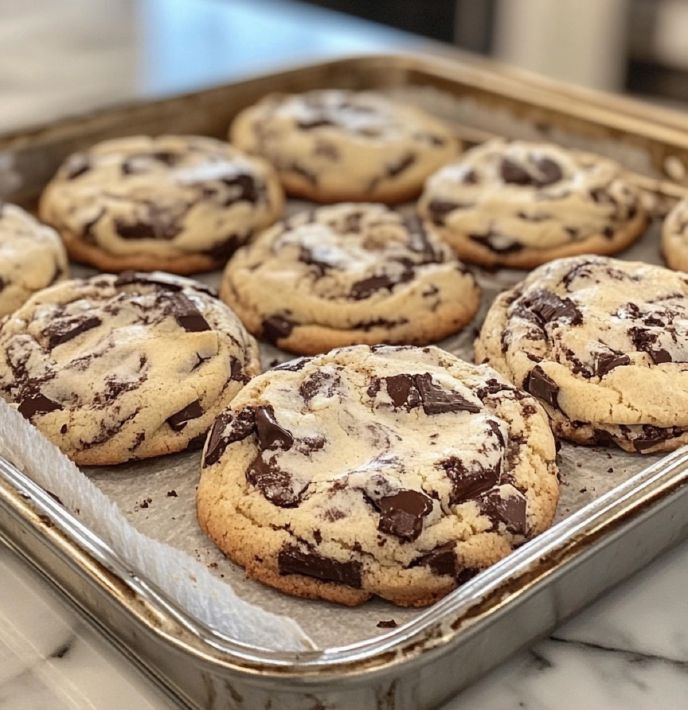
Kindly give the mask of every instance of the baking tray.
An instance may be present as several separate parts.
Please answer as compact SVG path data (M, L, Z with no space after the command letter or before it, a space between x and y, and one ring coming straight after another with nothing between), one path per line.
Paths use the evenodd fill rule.
M681 450L665 457L642 457L604 449L586 449L565 444L559 456L564 482L557 524L427 610L403 611L377 601L356 610L342 610L323 603L293 600L242 578L235 567L222 559L208 562L235 574L231 581L267 607L295 615L316 638L317 650L300 652L270 651L227 640L184 612L45 491L4 459L0 459L0 536L58 586L60 590L182 702L206 708L432 708L521 647L547 631L688 534L688 451ZM483 61L462 61L408 55L357 57L298 68L180 97L105 110L0 137L0 193L5 199L30 206L66 154L104 138L135 133L189 132L223 137L234 113L270 91L301 91L316 87L373 88L419 104L451 121L466 143L478 142L492 135L545 139L606 154L623 162L659 214L687 189L688 127L680 114L580 89L574 89ZM139 505L156 481L187 486L174 504L193 510L193 469L198 467L198 455L189 454L136 464L137 490L130 477L133 467L93 471L90 477L119 503L135 527L155 536L158 525L151 507ZM476 272L485 292L482 313L494 292L520 279L524 273L505 270L493 273ZM658 262L657 226L626 256ZM469 358L473 331L469 328L442 346ZM399 628L379 630L373 620L395 618ZM266 362L287 356L265 347Z

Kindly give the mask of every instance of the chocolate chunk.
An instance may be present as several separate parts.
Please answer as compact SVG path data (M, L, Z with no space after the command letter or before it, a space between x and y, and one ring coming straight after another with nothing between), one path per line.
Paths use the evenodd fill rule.
M324 116L315 116L309 119L301 119L297 121L298 128L302 130L310 130L326 126L332 126L336 125L331 119Z
M259 453L251 463L246 472L246 480L258 489L265 498L278 507L287 508L292 508L299 505L307 488L306 484L302 485L300 489L295 489L294 481L291 475L279 467L274 460L265 461Z
M217 462L230 444L240 441L255 433L255 418L253 409L247 408L236 414L230 411L221 413L215 421L210 431L203 466L205 467L213 465Z
M531 370L524 382L525 389L532 395L554 407L558 407L558 401L559 385L546 374L542 368L538 365Z
M526 516L527 502L525 497L516 491L504 498L500 491L496 490L484 495L480 501L481 512L489 517L495 525L501 522L505 525L506 529L514 534L523 535L527 534L527 520Z
M500 174L503 181L511 184L528 185L532 184L533 180L529 172L524 169L521 165L507 158L503 158L500 167Z
M545 186L551 184L560 180L563 175L560 166L554 161L546 157L541 157L534 162L541 175L540 179L538 181L538 186Z
M600 353L597 357L595 367L596 374L600 377L603 377L616 367L625 366L630 364L630 357L624 354L606 353Z
M524 248L522 243L514 238L490 230L486 233L469 233L468 236L471 240L486 246L493 251L499 254L508 254L520 251Z
M278 554L278 566L280 575L299 574L360 589L362 584L361 564L357 561L340 562L333 559L324 557L313 552L304 552L294 545L285 545Z
M455 203L449 201L433 200L428 203L427 208L430 218L435 224L444 225L446 216L455 210L459 206Z
M640 452L653 447L662 442L681 435L685 432L677 427L662 428L650 425L642 425L642 436L637 437L632 439L632 443L636 451Z
M268 405L255 408L255 425L260 445L263 450L276 448L286 450L290 449L294 443L294 439L291 433L279 425L275 417L273 406Z
M204 413L199 400L195 400L168 418L167 422L172 429L177 432L182 431L186 426L189 421L202 416Z
M420 395L413 379L410 375L401 374L383 378L387 392L392 401L395 408L405 407L409 411L421 403Z
M522 299L514 311L514 315L529 317L524 311L530 311L535 317L539 325L544 325L553 321L566 319L570 321L571 325L580 325L583 321L582 313L571 299L567 298L562 299L552 292L545 290L540 290Z
M390 178L396 177L409 168L416 160L414 153L408 153L397 161L386 166L386 176Z
M402 490L392 495L381 498L376 504L380 511L380 518L377 530L397 537L406 542L416 540L421 533L423 525L423 518L432 511L432 500L425 494L411 490Z
M268 343L277 344L280 339L287 338L291 333L295 325L294 322L283 316L277 315L273 315L263 320L262 327L262 336Z
M255 203L259 200L262 186L258 186L253 176L247 173L240 173L235 175L222 178L219 181L224 185L231 188L237 188L232 192L237 192L224 201L224 206L228 206L236 202L245 201Z
M443 389L434 383L432 377L429 373L419 374L414 376L414 380L421 397L424 412L429 415L440 414L449 412L464 411L475 413L480 412L480 407L466 399L459 393Z
M452 505L472 499L489 490L499 483L500 475L500 468L488 468L475 464L468 469L458 457L450 457L438 463L446 472L452 483L452 493L450 501Z
M667 350L661 349L655 349L648 351L648 353L655 364L660 364L670 362L672 362L672 358L671 354Z
M69 341L81 334L96 327L100 326L102 322L99 317L94 316L83 318L78 317L53 321L42 333L48 337L48 347L52 349L59 345Z
M376 292L382 289L391 289L397 283L389 275L382 275L372 276L354 283L351 288L351 295L354 299L359 300L367 298Z
M188 332L199 332L213 330L201 313L192 301L183 293L179 292L170 297L168 302L170 312L181 327Z
M429 567L433 573L439 576L447 576L456 577L459 571L458 561L454 549L454 543L445 543L434 548L434 549L415 558L410 565L410 567L423 566Z
M308 402L319 393L325 397L332 397L340 380L339 375L321 371L317 371L305 378L299 387L299 392L304 401Z
M638 327L633 327L629 329L629 334L635 347L640 351L647 353L655 364L660 364L673 361L669 352L662 348L655 346L658 339L658 333Z
M19 404L18 411L23 417L30 420L35 414L44 414L49 412L63 409L62 405L48 398L41 393L36 391L24 396Z
M115 220L115 230L122 239L132 240L139 239L155 239L157 236L156 231L151 223L138 221L137 222L127 223L120 220Z

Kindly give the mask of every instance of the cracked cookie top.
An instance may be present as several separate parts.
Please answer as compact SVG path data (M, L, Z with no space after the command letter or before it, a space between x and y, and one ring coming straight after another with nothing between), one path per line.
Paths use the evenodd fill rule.
M77 463L112 464L200 446L209 426L251 376L259 372L257 344L229 309L200 284L161 273L144 274L125 272L118 276L100 275L87 280L66 281L36 295L4 322L0 330L0 394Z
M670 449L684 442L688 421L688 275L652 265L591 256L557 260L532 272L523 282L498 297L491 308L476 345L476 358L492 365L516 384L539 398L549 410L559 434L583 443L606 443L611 440L629 451L654 451Z
M14 205L0 203L0 316L6 315L17 309L34 293L55 283L68 275L68 267L66 254L59 237L53 229L40 223L24 210Z
M60 230L72 257L111 271L130 269L155 270L159 268L185 273L211 269L224 264L234 251L258 230L274 222L282 211L283 197L275 172L261 160L247 156L226 143L207 137L166 135L157 137L137 136L108 140L68 157L42 195L40 211L42 218Z
M257 578L292 593L357 604L373 593L401 604L425 605L508 552L512 547L549 526L558 498L554 443L544 412L533 397L508 385L491 368L473 366L435 347L356 346L286 363L253 380L214 423L205 446L199 500L200 521L219 546Z
M456 154L458 145L448 126L418 108L397 103L375 92L357 92L342 90L318 90L295 95L270 95L240 113L229 130L232 142L248 152L263 156L275 166L288 192L322 202L358 200L402 201L418 194L426 177Z
M380 204L341 204L298 214L264 232L251 244L237 253L226 267L220 296L234 308L252 333L295 352L311 353L358 342L427 342L437 340L455 331L471 319L478 307L479 293L475 280L444 243L428 233L417 217L407 217Z

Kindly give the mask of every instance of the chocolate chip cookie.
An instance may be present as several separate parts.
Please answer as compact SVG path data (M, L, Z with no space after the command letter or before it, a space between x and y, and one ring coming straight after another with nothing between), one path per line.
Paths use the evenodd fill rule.
M396 103L377 93L336 90L320 90L294 95L271 95L241 112L234 121L230 130L231 141L242 149L265 158L275 166L288 193L319 202L358 201L400 202L417 196L426 177L456 155L459 146L449 127L439 120L415 107Z
M583 256L555 261L536 270L514 288L497 297L487 316L475 348L477 361L489 363L513 383L537 397L550 414L555 434L580 444L614 444L629 452L653 453L672 450L688 442L688 275L657 266L594 256Z
M433 230L447 241L462 259L488 267L531 268L557 258L585 253L612 254L623 250L642 234L648 221L639 190L624 179L620 166L608 159L547 144L505 141L497 138L465 153L460 160L441 169L428 180L418 206L419 212Z
M197 501L200 524L213 541L253 578L293 595L356 605L375 595L403 606L423 606L431 603L508 553L516 545L544 530L552 521L558 498L555 444L545 413L535 398L509 385L489 367L473 366L436 347L354 346L288 362L252 380L215 422L206 441Z
M38 222L29 214L15 205L0 203L0 316L7 315L17 309L34 293L55 283L69 274L66 253L57 233L51 228Z
M257 345L230 309L199 284L165 274L125 272L120 275L100 275L87 280L66 281L36 295L4 322L0 330L0 394L78 464L115 464L201 446L208 428L241 388L259 369Z
M258 230L271 224L280 216L283 206L282 191L274 171L264 161L249 157L222 141L198 136L136 136L106 141L68 158L44 192L40 206L41 217L60 232L71 257L105 271L140 270L163 270L183 274L210 270L223 266L232 253Z
M220 295L232 307L252 333L285 349L298 353L313 354L344 345L360 343L426 343L438 340L456 331L472 319L479 305L479 290L474 278L441 241L428 233L417 217L406 217L380 204L349 203L321 208L296 215L261 234L253 243L239 251L226 267Z
M673 270L688 271L688 199L684 199L675 206L665 219L662 230L662 252L667 263Z

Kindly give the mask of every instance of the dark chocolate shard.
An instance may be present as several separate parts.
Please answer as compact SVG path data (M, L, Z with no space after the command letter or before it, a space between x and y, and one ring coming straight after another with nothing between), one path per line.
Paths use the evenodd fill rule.
M672 362L672 357L670 353L657 345L659 333L639 327L633 327L629 329L629 334L634 345L639 351L647 353L652 360L654 364L659 364Z
M63 409L62 405L48 398L40 392L36 391L24 396L21 401L18 408L19 413L25 418L30 420L35 414L43 414Z
M627 354L605 353L601 353L596 357L595 370L596 373L599 377L603 377L617 367L629 365L630 363L630 358Z
M356 300L361 300L369 297L376 292L383 289L391 289L397 282L392 279L389 275L382 274L365 278L354 283L351 288L351 296Z
M199 332L213 330L195 305L187 296L179 292L169 298L169 309L178 324L187 332Z
M394 407L399 408L404 407L409 411L413 408L419 406L421 402L420 395L413 379L410 375L400 374L383 378L387 392L392 401Z
M456 554L454 550L454 543L445 543L415 558L410 565L410 567L424 566L429 567L432 572L439 576L447 576L456 577L459 573L459 566Z
M299 393L306 403L311 401L317 394L328 398L334 396L337 386L340 382L340 376L336 373L331 373L319 370L304 379L299 388Z
M272 368L273 370L278 371L288 371L292 372L299 371L312 359L309 357L301 357L279 364Z
M265 498L278 507L287 508L292 508L299 505L307 488L307 484L302 484L300 488L296 488L294 480L290 473L280 468L274 460L265 461L259 453L251 463L246 472L246 480L258 489Z
M201 417L204 413L199 400L195 400L168 418L167 422L172 429L177 432L182 431L186 426L189 421Z
M268 405L255 408L255 424L259 442L262 449L278 449L287 450L291 448L294 442L294 438L290 432L279 425L275 417L274 410L271 405Z
M291 333L296 324L284 316L274 315L263 320L262 327L262 336L268 343L277 344L280 339L287 338Z
M421 397L423 409L426 414L431 415L460 411L465 411L473 413L478 413L481 407L469 401L459 393L441 388L434 383L432 377L429 373L414 375L414 380Z
M223 205L228 206L236 202L245 201L255 203L259 200L262 186L257 185L253 176L247 173L240 173L235 175L221 178L220 182L227 187L234 188L232 196L227 198Z
M573 325L580 325L583 321L582 313L573 301L567 297L562 299L551 291L541 290L521 299L514 314L523 315L523 309L533 313L540 325L544 325L553 321L562 320L567 320Z
M539 399L554 407L558 407L558 399L559 387L553 379L549 377L538 364L530 372L526 378L524 386L527 391Z
M396 537L406 542L416 540L421 533L423 525L423 518L433 510L432 499L423 493L412 490L401 490L391 495L382 498L375 502L380 511L380 518L378 526L378 530Z
M514 489L512 494L504 496L502 491L494 490L484 495L480 501L481 512L489 517L495 526L501 523L513 534L522 535L527 535L527 501L524 495Z
M467 468L459 458L452 456L438 463L444 469L452 484L452 492L450 501L452 505L472 499L489 490L499 483L500 475L499 467L486 468L477 464Z
M278 554L278 568L281 575L299 574L330 582L341 584L360 589L362 585L362 574L361 563L357 561L340 562L331 558L327 558L313 552L304 552L294 545L285 545Z
M255 424L254 409L246 408L237 413L230 411L224 412L217 417L210 431L203 465L205 467L213 465L218 462L223 453L230 444L240 441L255 433Z
M56 320L46 327L43 333L48 339L48 347L52 349L59 345L69 341L75 338L79 335L101 325L102 323L101 319L95 316L82 318L77 316L72 318Z

